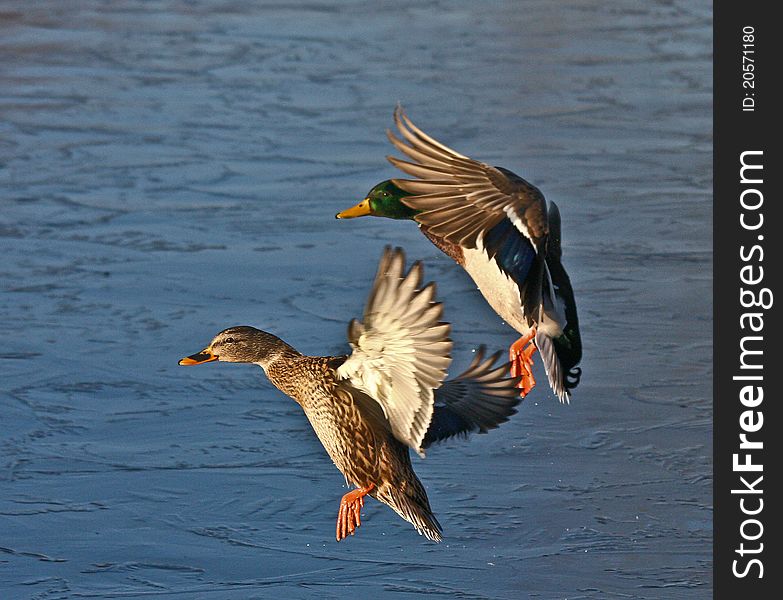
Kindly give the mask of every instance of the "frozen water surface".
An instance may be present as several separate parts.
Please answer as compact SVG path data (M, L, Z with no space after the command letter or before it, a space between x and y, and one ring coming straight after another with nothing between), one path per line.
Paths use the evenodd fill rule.
M711 274L711 6L710 2L319 2L62 2L0 3L0 285L0 598L415 598L709 598L711 593ZM239 364L180 369L176 363L230 324L252 324L278 334L307 354L345 351L345 324L361 311L383 244L392 241L424 261L455 326L455 370L465 366L478 343L504 349L516 336L487 307L468 278L409 224L384 220L334 221L334 213L359 201L374 183L396 173L383 159L392 149L383 135L398 100L421 127L464 153L512 169L537 184L564 214L565 261L576 289L585 347L584 374L571 406L563 406L540 384L513 420L492 434L441 446L415 464L447 536L441 545L429 543L384 506L369 500L359 534L337 545L333 526L344 485L296 405L267 384L260 370Z

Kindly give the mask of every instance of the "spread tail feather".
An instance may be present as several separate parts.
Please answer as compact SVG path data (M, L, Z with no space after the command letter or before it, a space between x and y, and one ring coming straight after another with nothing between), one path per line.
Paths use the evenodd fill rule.
M564 379L564 373L559 359L555 350L555 345L551 337L545 333L539 330L536 335L535 342L543 362L550 386L561 402L570 403L570 390Z
M548 266L545 262L543 268L541 303L535 342L542 358L550 386L561 402L569 402L570 394L564 382L564 372L552 336L562 335L565 324L565 316L556 301L555 292Z
M390 487L378 493L377 499L385 503L401 517L413 525L419 534L434 542L442 542L442 528L432 512L421 484L417 480L418 486L414 485L402 490Z

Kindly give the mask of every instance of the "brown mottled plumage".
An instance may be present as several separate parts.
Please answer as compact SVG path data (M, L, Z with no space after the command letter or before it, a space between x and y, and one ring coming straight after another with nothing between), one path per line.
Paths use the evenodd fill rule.
M518 403L514 379L508 378L508 365L495 366L499 353L485 360L481 348L466 373L442 384L450 359L449 325L439 321L442 306L434 301L434 286L421 287L421 267L417 262L406 275L402 250L385 250L362 322L352 321L348 329L353 352L350 356L326 357L304 356L275 335L245 325L221 331L202 352L180 360L180 364L191 365L215 360L251 363L261 366L272 383L301 406L323 446L348 483L359 488L343 496L335 535L339 541L359 527L363 496L369 495L386 504L432 541L441 541L442 528L433 514L426 493L411 464L409 447L421 453L434 442L475 431L484 433L508 419Z
M319 439L335 465L343 474L348 484L361 488L374 487L368 494L388 505L430 539L437 541L441 539L441 527L432 513L425 490L413 470L408 449L393 436L377 404L365 394L338 377L336 368L345 361L345 357L313 357L300 355L280 357L265 368L268 378L273 384L300 404Z
M460 245L448 241L443 237L435 234L431 232L429 227L425 225L420 225L420 230L433 244L445 254L451 258L460 266L464 268L465 264L465 259L463 250Z

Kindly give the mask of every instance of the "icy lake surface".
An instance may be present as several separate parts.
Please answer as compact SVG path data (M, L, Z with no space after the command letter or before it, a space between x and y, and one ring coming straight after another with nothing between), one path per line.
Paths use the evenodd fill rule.
M693 599L712 595L711 3L705 1L439 2L59 2L0 2L0 571L0 598L201 598L208 599L292 598ZM543 379L510 422L490 434L446 444L413 461L446 534L443 544L429 543L383 505L369 499L358 535L336 544L333 527L344 485L297 406L271 386L256 367L238 364L178 368L177 359L201 349L219 329L245 323L272 331L308 354L343 353L347 321L360 314L384 243L396 243L424 262L454 327L456 375L479 344L504 349L517 337L485 304L469 278L407 222L371 219L336 221L333 214L361 200L374 183L397 173L383 158L393 150L384 135L399 100L417 125L467 155L514 170L559 204L564 220L564 260L576 290L584 343L583 377L570 406L559 405Z

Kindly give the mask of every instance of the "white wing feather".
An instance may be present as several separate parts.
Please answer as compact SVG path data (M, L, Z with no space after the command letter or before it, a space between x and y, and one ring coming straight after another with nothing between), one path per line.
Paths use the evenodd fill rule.
M442 384L451 361L450 325L440 321L442 305L434 301L435 292L434 283L421 288L422 267L417 261L405 275L405 254L400 248L393 250L386 247L365 310L362 322L352 321L347 332L353 351L337 372L338 377L349 380L352 385L363 391L380 404L396 438L423 455L422 441L432 419L434 400L434 390Z

